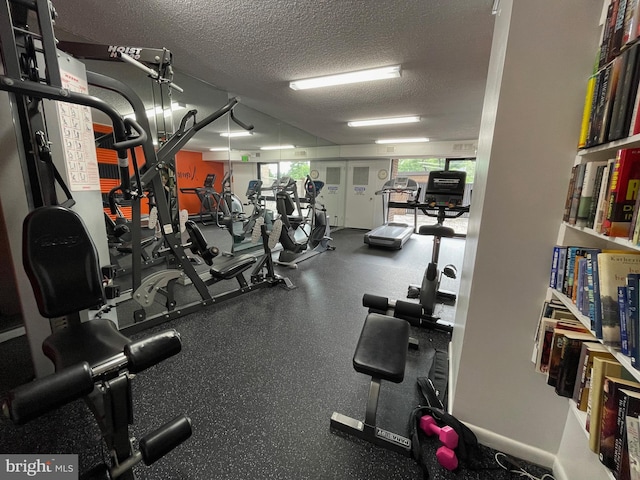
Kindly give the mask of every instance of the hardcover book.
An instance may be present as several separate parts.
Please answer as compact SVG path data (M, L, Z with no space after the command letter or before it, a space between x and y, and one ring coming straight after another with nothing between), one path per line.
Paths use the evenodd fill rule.
M585 428L589 433L589 447L593 452L598 453L600 444L600 431L603 389L605 376L622 377L623 369L620 363L616 359L594 358L591 380L591 386L588 397L587 416Z
M607 467L613 470L616 468L614 455L615 449L615 440L617 431L619 404L621 395L620 390L625 389L627 390L640 391L640 383L630 380L614 377L607 376L604 380L603 387L600 435L599 458L601 462Z
M602 339L604 343L613 346L620 346L621 339L620 332L620 326L618 302L618 287L626 285L627 275L631 273L640 273L640 252L632 253L613 253L603 252L598 254L597 258L598 268L598 280L600 295L601 311Z
M618 480L629 480L640 477L640 465L638 465L638 415L640 415L640 393L632 390L620 389L620 395L616 436L614 446L614 451L615 475Z
M640 149L620 149L617 154L608 194L607 213L603 222L603 234L613 237L628 237L635 204L640 186Z
M589 394L591 387L591 382L593 365L595 358L602 358L612 360L615 358L607 347L599 343L589 342L582 343L581 357L578 372L576 376L576 386L573 397L577 407L581 411L587 412Z

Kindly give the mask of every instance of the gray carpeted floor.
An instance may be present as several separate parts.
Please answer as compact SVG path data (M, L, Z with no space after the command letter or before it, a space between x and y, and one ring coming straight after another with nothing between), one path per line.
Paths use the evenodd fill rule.
M422 473L413 460L329 430L329 419L333 411L363 420L370 379L354 371L350 361L367 311L360 304L364 292L404 299L408 283L419 283L431 251L431 238L414 235L401 251L370 248L363 243L363 231L345 229L334 233L335 249L300 264L297 270L277 266L277 272L290 278L297 288L290 291L280 288L262 289L136 334L135 338L172 327L181 333L184 351L137 376L133 382L136 421L133 429L138 437L182 412L191 417L194 431L192 438L152 466L136 468L140 479L294 479L420 479ZM98 431L87 409L80 400L21 427L4 422L0 426L0 453L78 453L81 471L89 468L102 457ZM421 351L410 351L403 384L382 383L377 422L384 429L406 435L410 411L420 402L415 379L426 374ZM31 378L24 337L0 345L0 393ZM435 462L436 438L427 443L432 479L516 478L496 466L492 451L483 447L482 470L446 471ZM443 239L440 264L453 263L461 268L464 239ZM450 340L448 334L422 329L411 329L423 348L430 346L446 349ZM227 249L229 235L213 228L205 230L209 240ZM453 307L439 305L437 312L444 318L453 319ZM442 288L457 291L457 281L445 278ZM531 473L542 474L542 469L531 467Z

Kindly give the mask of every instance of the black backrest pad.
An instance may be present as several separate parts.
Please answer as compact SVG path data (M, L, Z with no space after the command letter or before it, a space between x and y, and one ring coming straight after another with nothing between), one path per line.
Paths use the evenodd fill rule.
M82 220L73 210L59 206L44 206L30 212L23 222L23 264L32 286L39 311L45 317L51 318L62 316L102 304L105 300L98 254Z

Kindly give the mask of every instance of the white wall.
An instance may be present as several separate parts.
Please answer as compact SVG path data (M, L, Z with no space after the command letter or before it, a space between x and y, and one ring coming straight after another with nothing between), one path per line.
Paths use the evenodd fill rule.
M554 454L558 451L569 403L546 385L544 377L535 373L531 361L532 339L546 291L551 254L561 220L569 174L575 155L587 79L597 51L597 26L602 0L539 0L534 2L522 0L502 0L496 22L478 149L473 207L471 211L452 346L451 402L454 414L462 420L518 442L530 449L528 457L540 454L540 463L550 463L545 451Z

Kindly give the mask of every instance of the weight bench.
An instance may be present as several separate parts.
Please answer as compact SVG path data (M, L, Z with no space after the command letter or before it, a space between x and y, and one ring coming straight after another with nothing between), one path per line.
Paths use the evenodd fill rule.
M43 343L43 352L55 365L55 373L41 378L12 390L2 404L2 412L16 424L22 424L71 401L83 398L95 417L111 457L111 465L99 464L82 478L119 478L126 480L134 480L132 467L141 461L149 465L191 436L191 420L182 414L139 440L139 451L134 451L128 426L133 422L133 405L131 381L134 375L180 352L181 340L176 330L168 330L135 342L120 333L113 322L107 319L97 318L81 322L80 311L98 308L106 303L102 275L96 249L80 217L72 210L59 206L45 206L32 211L23 222L23 264L33 289L39 312L48 319L66 317L66 326L55 330Z
M405 320L370 312L366 317L353 358L353 366L356 371L371 376L371 381L364 422L346 416L336 412L332 414L330 424L331 428L344 432L407 456L411 456L411 440L400 435L384 430L376 425L376 417L381 380L386 380L396 383L402 383L404 376L409 338L409 323Z

